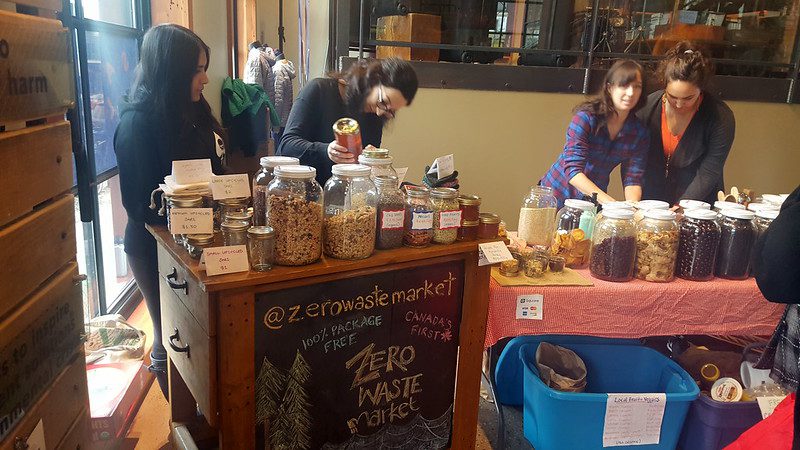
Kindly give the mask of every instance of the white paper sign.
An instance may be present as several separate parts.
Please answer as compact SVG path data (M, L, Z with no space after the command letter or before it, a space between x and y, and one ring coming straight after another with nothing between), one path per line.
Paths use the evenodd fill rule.
M251 196L250 184L249 179L247 174L235 174L231 175L213 176L210 183L213 199L216 200L232 198L246 198Z
M535 294L531 295L521 295L517 297L516 319L541 320L543 319L543 295L539 294Z
M479 244L479 260L478 265L481 266L499 263L503 261L507 261L513 259L513 257L503 241L494 241L496 242L483 243Z
M26 441L27 447L25 447L29 450L46 450L43 422L41 418L34 429L29 436Z
M204 257L207 275L212 276L222 274L242 272L249 271L249 262L246 245L235 245L237 246L213 247L204 249Z
M652 394L608 394L603 433L603 447L659 444L661 428L666 402L666 393L654 393Z
M461 223L462 210L452 210L450 211L443 211L439 212L439 229L451 229L460 227Z
M210 208L172 208L170 211L170 230L171 234L213 234L213 210Z
M784 400L786 396L768 396L766 397L757 397L756 399L762 415L762 418L765 419L771 415L774 411L777 406Z
M196 159L194 160L185 160L173 161L172 166L172 174L176 183L183 185L197 183L210 182L213 175L211 163L211 159Z
M405 178L408 171L408 167L403 167L405 168L397 168L396 171L398 179L398 187L403 182Z
M448 155L437 158L434 164L436 167L438 180L444 178L454 173L454 161L453 154Z
M412 212L412 230L429 230L433 228L433 212Z
M404 212L406 211L402 210L385 210L381 212L380 224L382 230L402 229L404 225Z

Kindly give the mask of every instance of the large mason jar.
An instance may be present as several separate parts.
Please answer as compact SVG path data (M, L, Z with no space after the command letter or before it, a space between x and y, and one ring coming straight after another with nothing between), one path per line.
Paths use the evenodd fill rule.
M389 154L388 149L365 149L358 158L358 162L371 168L371 175L373 179L379 176L392 176L397 177L397 174L392 165L393 159Z
M320 258L322 251L323 206L321 186L315 181L316 169L301 165L277 166L274 172L275 178L267 188L267 209L268 225L274 229L276 245L275 251L276 263L280 265L295 266L313 263Z
M617 282L630 281L633 277L636 249L636 226L633 218L634 214L631 210L621 208L619 209L605 210L603 217L598 220L593 231L589 267L593 277L603 280Z
M545 251L549 249L553 231L557 205L557 201L553 193L552 188L541 186L532 186L530 190L529 194L524 198L519 217L518 228L518 236L526 241L527 245L531 246L535 249L541 251Z
M332 167L332 176L326 183L324 189L324 250L326 255L334 258L350 260L368 258L374 251L376 226L377 190L370 177L372 171L368 166L356 164L337 164Z
M266 224L266 194L268 185L274 178L274 168L281 165L299 165L299 158L283 156L268 156L260 158L260 170L254 175L253 182L253 226L262 226Z
M572 268L582 268L588 264L592 233L595 222L595 206L592 202L574 199L567 199L564 206L558 213L556 217L556 224L550 251L553 256L560 256L564 258L566 266Z
M721 235L717 255L715 273L717 277L729 279L748 279L752 248L756 239L756 230L753 220L756 214L745 209L726 208L721 210L722 219L720 223Z
M680 235L676 271L678 277L693 281L707 281L713 279L717 251L720 238L720 226L717 220L717 213L708 209L690 209L685 211L680 224Z
M635 276L640 279L652 282L668 282L675 279L675 270L679 241L679 231L675 213L668 210L652 209L644 212L644 218L637 225Z

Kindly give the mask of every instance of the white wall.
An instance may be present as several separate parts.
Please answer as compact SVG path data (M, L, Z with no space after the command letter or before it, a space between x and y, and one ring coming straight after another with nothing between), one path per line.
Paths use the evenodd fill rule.
M227 45L227 13L224 1L216 0L193 0L193 27L195 32L211 48L211 59L208 71L209 83L205 86L204 95L218 119L220 118L221 88L223 80L228 76L227 69L227 57L225 53Z

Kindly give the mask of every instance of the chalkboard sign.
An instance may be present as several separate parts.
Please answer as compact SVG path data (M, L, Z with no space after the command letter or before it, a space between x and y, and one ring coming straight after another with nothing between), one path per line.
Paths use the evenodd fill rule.
M459 328L464 279L463 261L455 261L341 280L256 295L255 370L256 439L257 447L304 449L440 449L449 446L451 436Z

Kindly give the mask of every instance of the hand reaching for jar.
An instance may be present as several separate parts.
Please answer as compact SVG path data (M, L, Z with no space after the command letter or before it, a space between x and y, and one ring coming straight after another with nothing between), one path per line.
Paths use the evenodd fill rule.
M328 145L327 152L329 159L336 164L351 164L356 162L355 155L349 152L348 149L340 145L339 146L335 140Z

